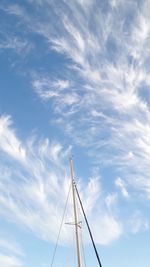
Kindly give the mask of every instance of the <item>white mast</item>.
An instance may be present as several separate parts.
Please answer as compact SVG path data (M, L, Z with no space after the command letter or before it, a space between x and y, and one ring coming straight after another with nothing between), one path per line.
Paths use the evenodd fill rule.
M69 160L70 168L71 177L72 185L72 194L73 200L74 216L75 231L76 239L76 247L77 255L78 267L81 267L81 260L80 253L79 238L79 228L78 230L79 226L78 221L77 214L76 199L75 194L74 179L73 161L71 157Z

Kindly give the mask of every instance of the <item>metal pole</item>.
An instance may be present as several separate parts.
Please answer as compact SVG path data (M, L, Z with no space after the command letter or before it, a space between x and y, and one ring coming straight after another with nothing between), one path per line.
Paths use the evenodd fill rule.
M70 169L71 176L72 186L72 194L73 200L74 216L75 231L76 239L76 247L77 255L78 267L81 267L80 251L79 240L78 225L77 215L76 200L75 193L74 182L74 178L73 163L72 158L69 159Z

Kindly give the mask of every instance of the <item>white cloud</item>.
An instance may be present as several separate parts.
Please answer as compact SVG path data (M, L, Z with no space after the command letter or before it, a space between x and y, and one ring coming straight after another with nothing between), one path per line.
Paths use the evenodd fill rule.
M150 180L147 178L149 177L146 173L145 177L143 176L138 176L138 173L137 175L132 177L134 183L134 187L137 189L141 188L140 189L140 190L143 194L143 196L149 199L150 199ZM130 179L129 177L128 180Z
M83 6L84 1L61 2L60 7L53 1L28 1L32 3L40 4L44 15L44 21L38 17L38 14L23 13L21 18L30 32L36 33L43 37L50 50L55 50L65 61L63 72L56 72L57 77L47 78L47 74L32 76L32 85L35 91L42 100L48 101L58 117L57 122L67 137L72 138L73 142L86 150L92 161L105 166L113 166L115 170L123 173L124 181L118 177L116 184L125 198L129 197L128 189L130 184L130 191L135 190L146 193L144 197L149 197L149 171L150 149L149 141L150 131L150 102L148 98L150 81L149 76L149 57L150 53L149 44L149 1L145 1L139 6L137 2L125 1L110 1L106 7L107 12L104 14L95 0L91 4ZM9 155L18 160L21 156L23 162L23 154L28 154L28 158L24 172L32 172L30 188L28 182L24 190L24 196L27 196L26 210L25 214L21 213L21 207L13 201L8 204L10 209L14 209L17 218L36 231L35 222L38 217L39 223L39 232L45 238L47 232L43 232L44 227L50 233L54 233L53 229L47 228L47 221L40 219L42 209L44 219L49 217L49 210L54 209L47 200L53 195L54 199L59 194L58 179L60 173L65 175L65 171L59 171L54 168L54 158L57 162L61 157L63 149L60 144L55 143L51 144L47 139L38 145L33 143L24 149L16 136L12 136L6 125L2 135L1 148ZM108 234L107 240L119 235L121 227L110 214L110 221L116 230ZM36 214L29 211L31 194L38 199L40 208ZM111 204L116 201L114 196L108 196L105 202L109 212ZM105 214L103 223L108 225L109 214ZM26 181L26 177L17 172L18 178ZM59 226L55 222L59 215L54 213L54 225ZM6 205L6 199L1 195L1 202ZM91 210L94 204L90 198L89 205ZM7 143L7 134L11 142ZM97 205L98 198L93 202ZM20 11L16 11L17 17ZM47 154L51 158L50 163ZM43 183L42 177L46 177ZM47 187L50 191L45 191ZM36 203L31 203L37 207ZM11 10L10 14L15 12Z
M111 6L114 8L115 8L119 5L121 1L119 0L111 0L109 1Z
M33 47L33 44L27 40L23 38L19 38L19 37L12 34L9 36L8 37L6 33L5 34L0 40L0 50L8 50L13 51L19 55L23 57L29 53Z
M63 90L68 88L72 86L71 85L69 81L67 80L57 80L57 81L53 83L53 86L59 89L59 90Z
M21 248L17 243L12 240L4 238L3 234L1 234L0 243L0 251L1 249L0 256L0 265L4 267L17 267L22 266L22 262L21 257L25 256Z
M9 13L10 14L18 16L22 16L24 14L23 9L20 5L16 4L10 4L12 5L5 6L1 5L0 8L4 11Z
M0 245L1 251L3 251L12 254L20 256L24 256L24 254L20 246L15 242L11 240L5 239L4 237L2 238L1 236L0 241Z
M62 97L66 90L67 92L69 88L71 85L69 81L67 80L54 80L56 81L51 80L47 77L41 77L40 79L36 77L32 83L32 85L37 94L44 100L48 100L53 97Z
M130 197L129 196L129 194L125 186L125 184L123 180L119 177L118 177L115 182L115 184L121 191L122 195L126 198Z
M150 103L149 99L145 97L145 90L148 95L149 93L147 86L149 86L149 70L148 61L150 52L149 47L149 15L147 11L149 8L149 1L146 1L139 6L137 2L131 5L130 1L108 1L112 8L107 10L106 14L102 14L101 10L98 5L94 10L95 1L93 1L91 6L79 8L79 1L72 3L68 3L67 6L72 13L67 13L62 5L62 12L59 14L59 8L53 4L52 8L58 12L61 24L57 23L57 27L43 28L41 22L41 29L38 33L42 35L48 42L50 49L54 49L60 54L64 56L68 64L63 74L69 81L70 87L67 95L66 91L61 94L59 90L49 88L45 90L45 85L40 87L40 92L37 91L38 95L48 101L53 105L54 112L59 116L57 121L62 130L73 139L74 143L88 149L88 153L96 162L101 164L115 166L116 170L124 172L125 181L117 182L123 196L127 198L129 195L126 186L130 185L134 191L134 182L139 172L146 180L146 185L149 183L149 165L150 155L149 143ZM149 186L144 186L142 188L147 194ZM141 192L141 187L137 185L137 189ZM42 83L42 77L37 81ZM134 15L129 17L130 12ZM69 14L73 14L72 18ZM100 149L104 150L100 153Z
M98 214L101 219L103 216L103 219L98 222L97 220L93 220L92 222L93 228L93 234L95 239L97 243L101 244L105 244L105 245L118 238L121 234L123 230L122 227L122 225L117 222L116 221L114 218L108 215L103 213L104 214ZM103 230L103 231L101 230L102 228Z
M147 75L143 70L131 64L127 61L128 52L130 56L130 49L134 45L130 41L130 47L122 49L122 53L120 57L116 58L116 63L114 64L111 62L107 61L101 65L99 61L103 60L102 53L105 52L105 56L107 56L107 51L103 51L107 43L110 34L110 38L114 37L116 44L120 42L118 39L118 30L121 38L126 38L121 28L117 29L117 33L114 29L111 37L111 29L114 25L114 14L104 17L103 24L104 24L102 29L102 20L101 20L99 15L100 11L98 10L93 21L100 31L101 37L89 28L86 23L86 14L81 14L77 8L73 21L71 22L69 17L65 16L65 14L59 19L62 19L62 29L57 28L57 32L53 32L50 38L50 32L43 32L44 37L48 39L54 48L60 53L65 53L67 57L71 58L74 64L73 68L77 70L79 74L83 79L85 83L83 89L80 85L80 93L82 93L82 99L78 106L80 110L87 113L93 107L99 107L99 103L103 102L106 107L111 109L112 113L117 111L118 115L124 113L123 117L128 115L129 112L134 112L130 118L131 120L137 117L138 113L147 113L147 106L139 97L137 89L143 80L145 80L137 77L146 77ZM62 111L65 105L67 106L71 104L70 109L74 109L75 113L78 110L73 108L76 104L76 101L66 101L66 96L64 99L64 105L60 105L62 95L55 90L45 90L44 87L40 87L40 91L39 95L43 98L48 99L54 96L54 101L57 106L56 111L63 115ZM74 136L79 134L78 129L73 126L72 129L74 133ZM76 92L74 88L71 88L69 94ZM82 116L82 112L80 112L80 121L83 122ZM114 124L118 118L121 124L122 118L117 117ZM77 23L76 18L81 18ZM82 27L77 27L79 22ZM100 127L96 129L100 132L101 128ZM104 35L103 28L105 28L105 33L108 32ZM55 33L56 38L52 38ZM106 124L106 129L110 126ZM89 131L85 131L90 134L90 126ZM87 139L87 144L89 144L89 139ZM65 125L67 122L66 117L65 119ZM91 88L90 90L86 90L86 88ZM74 84L76 80L72 80ZM70 117L70 113L68 109L68 113ZM101 106L101 113L103 109ZM92 119L90 116L89 121ZM73 8L73 5L69 8ZM61 31L63 34L61 37ZM122 41L122 46L124 45Z
M140 211L135 211L134 214L133 214L128 222L129 228L131 232L135 234L142 230L148 230L150 226L149 223L149 221L145 218L143 216Z
M105 201L108 208L109 209L111 210L113 207L114 206L116 206L117 196L117 194L116 193L113 193L109 194L107 197L106 195Z
M0 262L1 266L6 267L17 267L22 266L21 262L15 257L11 256L8 256L0 253Z
M50 143L48 139L46 139L38 143L33 139L28 140L24 145L26 153L26 160L25 164L22 164L22 160L18 150L11 150L6 148L15 140L16 148L22 143L17 137L12 127L9 122L9 117L3 117L1 120L1 125L5 125L3 135L4 136L9 132L9 139L5 139L1 148L7 155L8 160L15 160L14 164L18 164L16 169L13 165L9 165L9 161L1 162L0 199L0 211L1 215L8 219L25 226L32 230L32 232L41 238L50 241L55 242L61 220L70 182L68 170L65 166L67 157L70 155L70 148L65 150L59 143L54 142ZM98 203L100 201L104 204L101 197L101 189L100 182L97 177L92 177L87 184L83 184L80 180L78 187L79 186L83 202L90 221L95 221L95 225L94 232L97 238L97 243L106 244L119 237L121 233L121 229L120 224L108 210ZM64 224L60 241L64 243L70 242L70 235L67 227ZM70 198L67 211L68 211L67 219L72 222L72 217L71 198ZM94 219L96 210L98 210L97 218ZM115 227L107 229L108 224ZM99 224L101 220L101 229L99 229ZM97 236L97 228L99 231L99 236ZM7 187L4 185L7 179ZM100 217L103 212L103 218Z
M15 134L15 131L11 131L10 128L11 122L11 118L8 116L1 116L0 119L0 150L4 151L5 152L9 155L18 160L18 161L25 162L26 160L26 152L22 145L18 139Z

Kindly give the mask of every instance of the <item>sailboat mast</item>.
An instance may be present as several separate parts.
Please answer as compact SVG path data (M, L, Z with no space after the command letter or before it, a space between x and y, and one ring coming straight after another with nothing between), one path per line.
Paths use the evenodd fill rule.
M69 160L70 168L71 177L72 185L72 194L73 200L74 216L75 231L76 241L76 247L77 255L78 267L81 267L80 249L79 242L79 231L77 214L76 199L75 194L74 179L73 161L71 157Z

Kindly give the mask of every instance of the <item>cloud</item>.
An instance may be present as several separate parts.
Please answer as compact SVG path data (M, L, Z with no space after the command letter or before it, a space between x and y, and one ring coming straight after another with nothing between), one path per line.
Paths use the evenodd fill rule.
M42 101L47 101L53 112L58 117L54 120L65 136L75 145L84 150L93 164L101 165L104 170L112 167L119 177L125 177L124 180L117 178L116 185L126 199L129 195L127 189L130 185L130 198L136 194L140 198L141 191L145 198L149 198L149 171L150 149L149 142L150 126L150 108L149 87L150 83L149 72L149 16L148 11L150 6L149 1L131 3L130 1L106 1L107 3L97 5L97 1L83 1L61 1L59 6L53 1L28 1L31 7L40 5L40 8L31 9L33 14L22 9L10 7L5 11L10 15L16 15L29 33L33 35L37 34L45 44L48 50L58 56L61 64L57 64L55 72L51 74L44 71L45 64L41 75L36 68L31 75L31 83L34 91ZM51 233L51 239L55 239L53 235L55 230L49 227L45 218L49 218L49 211L54 212L53 225L58 226L56 220L59 216L53 208L56 202L56 197L59 193L58 181L62 175L68 177L63 169L56 169L57 161L62 164L62 153L66 154L61 144L47 140L39 142L32 140L28 141L28 145L22 144L6 124L2 133L1 149L18 162L25 162L24 169L20 172L14 174L16 178L26 183L22 185L23 191L22 197L28 199L24 206L19 206L20 200L9 202L8 207L14 210L16 219L22 221L36 232L40 232L41 237L46 238L46 231ZM110 207L116 201L117 197L113 191L109 198L104 198L107 212L103 217L102 225L108 225L110 220L110 231L106 239L108 242L120 234L122 230L120 225L110 213ZM99 198L93 200L89 199L89 216L94 204L97 208ZM5 131L9 133L11 141L8 145ZM38 206L33 202L32 195L39 201ZM7 201L3 195L1 201L5 207ZM65 178L65 185L60 183L62 188L66 188L68 178ZM30 207L34 206L39 211L35 214ZM97 242L104 242L104 238L100 238ZM48 199L53 199L51 207ZM38 228L34 225L38 218ZM99 229L96 222L96 234ZM112 232L111 224L116 229ZM8 176L14 175L11 170ZM98 211L99 219L102 211ZM25 176L30 177L30 183ZM7 189L12 191L13 186ZM65 195L68 190L64 189ZM105 208L101 207L104 213ZM20 193L20 188L16 188ZM42 177L46 177L44 181ZM88 192L88 184L86 189ZM41 209L43 212L41 217Z
M22 250L18 244L12 240L9 240L5 238L2 238L3 235L1 235L0 242L0 248L1 252L0 253L0 262L1 266L6 267L17 267L22 266L22 262L21 257L25 255L24 254Z
M48 3L52 8L53 17L57 22L55 27L51 24L51 28L45 27L40 22L41 28L37 33L44 37L48 44L50 49L55 50L59 55L63 55L66 60L63 73L63 80L68 82L69 88L61 91L58 85L61 78L49 78L44 74L39 79L33 78L32 84L34 89L42 100L47 101L53 108L54 113L58 115L56 122L66 135L72 138L74 143L88 150L88 155L95 159L96 163L115 166L117 172L121 170L126 174L123 176L131 178L130 186L134 187L134 176L138 177L138 171L145 177L145 168L149 173L149 144L148 140L149 132L150 104L148 87L150 83L149 78L149 67L147 63L149 56L149 20L147 11L149 7L149 0L140 5L136 1L132 6L129 0L126 4L122 1L110 1L105 7L105 15L101 10L101 5L94 8L97 2L93 1L88 7L82 5L82 1L75 1L67 4L62 2L61 7L62 13L55 4ZM104 149L102 153L98 153L100 149ZM45 2L43 2L43 10L45 7ZM128 185L129 179L125 178ZM147 174L146 179L150 180ZM59 21L56 19L59 15Z
M7 5L3 6L1 3L0 9L10 14L11 15L22 16L24 14L23 9L20 5L16 4L12 4L5 6Z
M15 132L10 130L11 120L12 119L8 116L1 116L0 119L0 150L4 151L4 152L23 163L26 159L26 154L25 150L17 137L16 138Z
M115 184L120 190L123 196L123 197L128 198L129 196L129 194L125 186L125 184L123 180L119 177L118 177L115 182Z
M23 51L23 55L24 54L28 53L32 47L27 41L27 40L20 39L17 37L14 36L10 37L4 39L6 40L1 40L0 43L0 49L5 50L14 50L16 53L21 54L22 54Z
M71 106L79 102L79 97L77 93L73 92L71 92L70 88L72 87L69 81L67 80L59 80L53 81L46 77L42 77L41 79L35 79L32 83L32 85L36 93L45 101L50 100L48 99L55 98L57 102L56 109L57 113L59 108L60 111L63 107L70 106Z
M26 34L23 34L23 24L21 28L19 20L24 18L26 16L24 8L17 4L10 4L3 5L3 3L0 3L1 20L0 33L0 52L2 53L7 51L7 54L9 51L9 55L13 55L11 54L13 53L17 54L18 58L20 57L21 59L26 57L34 47L33 42L26 37ZM12 17L11 24L8 18Z
M68 168L65 167L67 158L70 153L70 149L69 147L65 149L60 143L54 142L50 142L47 138L38 142L33 138L28 139L25 144L19 140L10 122L10 117L3 116L1 119L2 130L0 137L1 151L5 160L1 162L0 167L1 178L0 183L0 211L1 215L15 223L18 223L27 227L36 235L42 239L55 242L68 193L70 181ZM89 181L84 184L80 180L78 183L87 214L91 222L94 221L94 232L98 243L102 244L106 244L119 237L122 231L120 224L111 212L104 208L105 204L102 200L100 182L98 177L93 176ZM64 244L71 242L70 235L71 228L67 229L64 223L60 243ZM71 195L69 198L66 221L72 221L73 219ZM14 143L16 144L15 149L9 149L14 146ZM98 211L96 218L94 218L96 210ZM101 220L101 229L99 229L99 223ZM108 233L107 226L111 226L109 231ZM100 200L104 205L99 205ZM15 164L18 168L13 168ZM22 150L27 152L23 154ZM103 218L100 217L103 212ZM5 137L9 135L9 139Z
M15 242L11 240L8 240L3 237L3 239L1 236L0 243L1 251L5 252L19 256L24 256L24 254L22 250L19 245Z
M107 197L106 195L105 201L108 208L109 209L111 210L115 205L116 207L117 195L116 193L110 193Z
M92 221L92 225L94 225L94 229L93 234L95 239L98 244L102 244L105 245L110 243L111 241L116 239L117 236L118 238L121 234L123 230L122 229L122 225L117 223L116 220L114 218L103 213L104 214L99 214L98 213L99 217L105 216L103 218L103 220L99 221L99 225L95 220ZM101 240L100 242L99 238L101 234ZM101 229L103 229L102 233L101 230Z
M133 177L134 185L135 188L140 188L142 195L148 199L150 199L150 181L147 177L147 175L144 176L146 177L140 176L137 175L136 177Z
M12 256L10 256L4 255L0 253L0 262L1 266L6 267L17 267L22 266L21 262L16 258Z
M135 214L133 214L128 222L129 228L132 233L136 234L140 231L145 231L149 229L150 225L149 226L149 221L143 216L139 210L138 210L133 213Z

